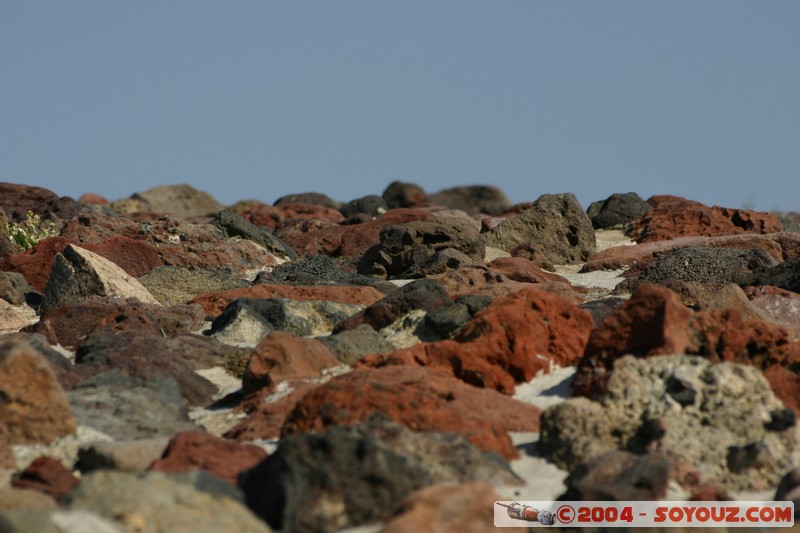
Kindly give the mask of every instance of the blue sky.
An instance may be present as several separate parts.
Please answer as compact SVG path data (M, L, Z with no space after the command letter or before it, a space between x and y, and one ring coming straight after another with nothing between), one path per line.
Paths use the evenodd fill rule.
M285 194L317 190L343 202L367 194L379 194L391 180L415 181L430 192L451 186L481 183L498 185L514 201L532 200L544 193L574 192L585 206L614 192L669 193L723 206L800 210L800 1L711 1L373 1L74 1L0 0L0 180L43 186L73 198L90 191L114 200L162 184L189 183L228 204L248 197L270 202Z

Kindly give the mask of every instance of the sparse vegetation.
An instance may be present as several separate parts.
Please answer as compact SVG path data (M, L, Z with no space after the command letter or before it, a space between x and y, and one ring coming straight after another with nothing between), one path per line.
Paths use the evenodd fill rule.
M8 237L11 241L24 251L34 247L42 240L46 238L58 235L58 229L54 221L42 221L41 216L30 211L26 212L26 219L18 224L7 224L6 229Z

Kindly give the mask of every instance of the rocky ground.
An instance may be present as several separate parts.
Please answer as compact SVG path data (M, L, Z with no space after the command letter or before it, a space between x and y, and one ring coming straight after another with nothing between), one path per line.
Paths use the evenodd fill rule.
M341 204L317 192L287 196L270 205L251 199L227 207L188 186L165 186L113 202L88 194L76 201L37 187L0 183L0 532L485 531L491 529L494 500L793 499L800 509L800 451L797 420L800 402L800 217L710 206L677 197L615 194L584 209L572 194L548 195L514 206L494 187L461 187L429 194L416 184L394 182L382 193ZM7 237L7 224L22 225L30 211L52 226L51 233L24 252Z

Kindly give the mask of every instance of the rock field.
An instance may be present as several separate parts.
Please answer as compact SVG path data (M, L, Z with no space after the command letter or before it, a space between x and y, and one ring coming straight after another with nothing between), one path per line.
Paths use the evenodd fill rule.
M573 194L548 194L514 206L496 186L464 186L429 194L417 184L393 182L382 193L340 203L320 193L293 194L268 203L248 199L227 207L188 185L163 186L112 202L91 193L76 201L39 187L0 182L0 533L349 532L489 531L492 527L494 500L778 499L800 501L800 216L705 205L679 197L615 194L584 209ZM24 223L30 211L53 229L26 251L10 240L8 230Z

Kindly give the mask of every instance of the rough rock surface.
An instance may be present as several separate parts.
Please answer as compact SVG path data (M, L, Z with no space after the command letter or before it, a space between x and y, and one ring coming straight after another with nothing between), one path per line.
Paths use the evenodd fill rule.
M221 291L212 291L192 299L187 303L200 305L206 317L214 318L220 315L230 302L239 298L285 298L295 300L321 300L349 304L370 305L382 299L385 295L373 287L337 285L293 285L271 284L258 284L246 288Z
M47 219L57 218L62 219L69 219L79 212L80 206L76 201L68 197L59 197L53 192L45 188L2 182L0 186L0 206L10 221L15 222L25 220L27 211L30 211Z
M154 462L150 468L154 471L171 472L181 472L189 470L203 470L236 486L239 473L254 467L267 457L267 453L259 446L238 444L203 432L180 432L172 438L160 459Z
M800 358L800 345L792 342L786 330L759 320L746 318L740 309L716 309L694 313L683 305L679 296L667 288L653 285L642 285L635 291L630 300L609 316L591 332L585 352L572 383L573 394L593 397L603 393L605 383L616 359L626 354L642 357L665 354L701 354L713 361L733 361L756 366L764 371L775 392L789 407L800 410L800 395L795 385L800 382L797 371L797 362Z
M389 355L363 358L360 364L377 366L394 365L418 365L441 369L474 386L490 388L509 394L513 393L516 384L526 382L540 372L548 372L555 366L569 366L575 364L583 354L593 323L590 315L559 296L530 289L523 289L503 298L497 299L480 311L456 333L452 340L418 344Z
M401 316L415 309L420 309L428 311L450 303L450 298L442 285L434 280L423 279L406 284L360 312L338 324L334 329L334 333L355 328L363 324L367 324L377 330L388 325Z
M227 269L189 269L181 267L163 266L154 269L137 280L162 304L168 306L181 304L209 292L238 289L250 286L248 282Z
M633 268L624 274L628 279L625 283L626 289L630 290L641 284L649 283L662 285L671 280L709 284L720 286L730 283L741 285L749 285L753 283L756 273L775 265L775 259L765 252L759 249L742 250L730 248L709 248L687 247L668 253L647 266L637 275L632 273Z
M33 290L21 274L13 272L0 272L0 298L13 305L20 305L26 303L26 294L32 292Z
M131 440L164 436L170 436L179 431L190 431L199 429L189 420L187 406L183 399L177 382L173 378L159 376L148 380L123 376L119 371L110 371L85 381L68 392L68 397L71 408L78 423L93 428L119 440Z
M128 330L116 332L106 329L101 329L93 333L76 348L76 368L87 373L99 374L115 368L128 376L149 379L161 376L171 377L177 382L182 395L192 405L205 405L211 403L213 395L217 392L217 387L194 371L180 351L171 351L161 337L147 331Z
M535 201L532 206L518 215L503 222L485 234L485 245L509 251L519 246L533 241L541 246L546 259L555 264L573 264L585 261L596 251L594 231L591 222L574 195L570 193L556 195L544 195Z
M373 415L378 413L418 431L443 431L460 433L481 450L495 452L507 458L515 458L518 454L507 435L507 431L535 431L538 427L539 408L519 402L493 391L471 387L444 374L410 366L361 370L336 377L310 391L288 417L283 428L283 434L287 435L320 430L333 425L354 425L367 420Z
M614 228L627 225L644 215L654 207L644 200L637 194L633 192L627 193L616 193L601 201L597 201L590 204L587 210L587 214L591 221L594 229L605 229Z
M100 329L109 329L113 331L121 331L130 329L143 330L166 337L187 334L200 329L203 323L202 309L196 305L183 305L164 308L161 304L146 304L136 300L118 300L96 297L92 297L79 304L59 307L51 312L28 330L34 333L41 333L51 344L74 348L94 331Z
M748 210L719 207L709 207L701 203L674 196L661 195L652 197L648 201L654 208L633 223L631 235L636 242L641 243L669 239L681 236L698 235L726 235L744 233L773 233L782 231L782 226L777 215Z
M309 433L284 439L276 452L246 474L241 485L246 495L248 505L272 527L287 532L332 530L379 521L390 517L401 500L415 490L436 483L455 483L472 480L506 483L518 481L505 462L495 455L481 453L461 436L445 433L414 433L400 425L377 418L363 424L348 428L337 426L320 433Z
M754 282L755 285L770 285L791 291L796 293L800 293L800 257L795 257L773 267L758 273Z
M559 465L570 468L614 450L621 449L639 453L658 451L701 470L710 480L732 490L761 490L774 486L796 459L797 442L795 417L787 417L786 407L774 395L761 372L753 367L729 363L714 364L702 357L673 355L644 359L627 356L616 361L601 402L595 402L582 398L570 399L543 412L539 449Z
M92 252L69 244L62 253L56 256L50 276L44 290L42 308L44 314L57 308L66 305L79 303L90 296L108 296L118 298L134 298L144 303L160 304L139 282L110 261Z
M12 444L47 444L55 439L75 432L76 424L67 398L48 362L29 343L16 339L0 342L0 420L5 427L8 441Z
M212 196L205 192L199 191L187 184L179 184L156 187L142 192L133 194L129 201L122 201L112 202L111 206L112 210L122 213L134 211L142 211L154 213L166 213L185 218L209 215L213 214L224 209L223 205L216 201Z
M218 317L212 322L210 334L225 342L257 343L272 331L283 331L302 336L311 336L329 333L335 325L347 319L363 309L363 306L324 301L310 301L275 298L261 299L241 298L232 301Z
M387 203L382 197L375 195L368 195L360 198L355 199L340 207L340 211L344 217L349 218L361 214L365 214L371 217L376 217L384 213L389 210Z
M241 237L252 241L262 246L271 253L279 257L290 259L294 259L297 257L295 252L287 244L283 242L266 229L260 228L231 210L223 210L216 214L211 224L221 229L227 237Z
M197 533L217 533L221 531L235 531L243 533L268 533L271 529L257 518L235 497L203 486L201 477L194 484L178 476L157 472L152 472L143 477L133 474L109 471L98 471L86 475L67 500L68 508L74 510L91 510L113 522L125 531L152 531L156 532L179 531L189 531Z
M354 329L346 330L330 336L319 337L318 340L323 343L340 362L351 365L366 354L383 354L393 352L394 348L382 335L366 324L362 324Z
M461 219L441 218L414 222L386 227L380 233L380 243L366 251L359 263L358 272L365 275L374 275L402 279L416 278L443 272L455 261L454 268L461 262L475 263L482 260L485 250L477 226ZM452 259L463 255L462 259Z

